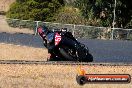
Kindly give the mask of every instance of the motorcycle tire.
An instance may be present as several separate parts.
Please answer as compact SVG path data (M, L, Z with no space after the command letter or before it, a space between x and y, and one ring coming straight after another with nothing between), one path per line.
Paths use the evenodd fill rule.
M63 48L59 48L60 54L62 54L62 57L63 55L66 60L67 58L67 61L78 61L70 55L69 55L67 50Z

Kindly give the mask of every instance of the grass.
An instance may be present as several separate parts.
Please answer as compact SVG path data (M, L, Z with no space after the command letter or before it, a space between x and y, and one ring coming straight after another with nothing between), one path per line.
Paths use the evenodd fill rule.
M23 33L34 34L34 31L32 30L28 30L30 29L24 28L22 29L9 27L5 19L6 19L6 17L2 15L0 15L0 32L14 33ZM0 11L5 11L5 12L9 10L9 6L14 2L17 0L0 0Z
M7 17L3 16L0 16L0 32L5 32L14 34L12 33L23 33L34 34L34 31L26 28L22 28L22 29L10 27L9 26L6 21L5 18Z
M74 66L56 65L22 65L18 64L12 65L8 64L0 64L0 88L83 88L81 87L86 88L132 88L132 83L126 84L87 84L83 86L81 86L76 83L76 79L77 71L78 66ZM0 59L9 60L45 60L47 52L48 51L42 48L36 48L24 46L20 46L8 44L0 44ZM89 74L128 74L132 75L132 66L84 66L84 68L87 72Z
M47 56L48 53L46 49L42 48L38 48L23 46L19 46L15 45L7 44L0 43L0 60L46 60Z
M17 0L0 0L0 11L4 11L7 12L9 10L9 6L14 2Z
M83 87L77 84L75 78L77 74L77 69L75 69L79 66L75 66L53 65L0 65L0 87L3 88L130 88L132 87L132 83L128 84L87 84L83 86ZM132 75L132 67L130 66L102 66L84 66L87 71L87 73L98 74L113 74L111 73L118 74L124 74L124 73L128 74L128 73ZM105 72L104 70L105 68Z

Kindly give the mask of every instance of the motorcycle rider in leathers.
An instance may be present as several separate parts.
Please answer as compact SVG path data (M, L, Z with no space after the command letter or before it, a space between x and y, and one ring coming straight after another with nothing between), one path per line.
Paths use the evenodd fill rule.
M54 60L57 59L56 56L55 54L54 56L53 49L55 47L53 39L54 37L54 32L47 30L49 29L45 26L41 26L40 28L39 26L37 30L39 35L43 40L43 43L44 45L48 50L49 57L46 59L50 60Z
M54 32L49 30L46 26L40 26L40 28L39 26L37 30L39 35L43 40L44 47L45 46L48 50L49 56L48 60L53 61L57 61L61 59L62 58L58 57L54 54L55 50L54 51L55 46L54 41L55 43L54 38L55 33ZM73 40L77 42L78 43L77 41L73 36L71 32L67 32L67 29L66 28L62 28L61 31L58 32L62 34L60 35L66 35L64 36L68 37Z

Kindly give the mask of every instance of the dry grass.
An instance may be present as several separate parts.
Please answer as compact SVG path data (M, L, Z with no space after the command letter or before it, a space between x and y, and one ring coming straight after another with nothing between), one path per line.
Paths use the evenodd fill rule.
M9 6L14 2L17 0L0 0L0 11L8 11L9 10Z
M81 86L80 86L76 83L76 79L75 78L77 74L77 67L79 66L73 66L55 65L8 65L4 65L0 64L0 88L81 88L83 87ZM0 59L9 60L45 60L47 52L47 50L40 48L35 48L31 47L21 46L6 44L0 44ZM84 66L84 67L88 74L128 74L132 75L132 66ZM128 83L130 84L88 84L84 85L83 88L126 88L132 88L132 83Z
M8 65L4 65L0 64L0 88L81 88L83 87L81 86L80 86L76 83L76 79L75 78L77 74L77 67L79 66L73 66L55 65ZM24 46L20 46L7 44L0 44L0 59L9 60L45 60L47 52L48 51L42 48L36 48ZM92 74L128 74L132 75L132 66L84 66L84 67L87 71L87 73ZM126 88L132 88L132 83L128 83L130 84L88 84L84 85L83 88Z
M6 17L2 15L0 15L0 32L14 33L27 33L34 34L34 31L29 29L25 28L22 29L9 27L5 19L6 19ZM8 11L9 10L9 6L14 2L17 0L0 0L0 11Z
M29 29L24 28L22 29L17 28L9 27L5 19L7 17L3 16L0 16L0 32L5 32L14 34L12 33L23 33L34 34L34 31Z
M0 87L3 88L81 88L83 87L81 86L80 86L76 83L76 79L75 79L77 72L76 68L78 67L76 66L69 66L59 65L61 66L53 65L55 66L51 65L0 65ZM132 67L130 66L111 66L113 67L107 66L85 66L87 73L92 73L103 74L108 73L108 74L112 73L116 74L121 74L128 73L132 75ZM83 88L126 88L132 88L132 83L128 84L88 84L84 85Z
M48 54L46 49L42 48L36 48L24 46L20 46L8 44L4 44L0 43L0 60L46 60L47 56L47 54Z

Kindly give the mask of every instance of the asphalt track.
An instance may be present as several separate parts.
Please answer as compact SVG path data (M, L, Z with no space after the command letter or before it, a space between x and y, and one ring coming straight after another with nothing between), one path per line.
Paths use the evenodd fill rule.
M110 40L105 40L89 39L79 39L77 40L83 43L87 46L88 46L89 49L91 54L92 54L94 58L94 62L102 63L103 62L108 63L112 62L117 63L117 62L124 63L132 63L132 41ZM20 45L35 47L44 48L43 45L41 38L39 36L35 36L30 34L17 34L19 33L14 34L4 33L0 33L0 43L4 43Z

